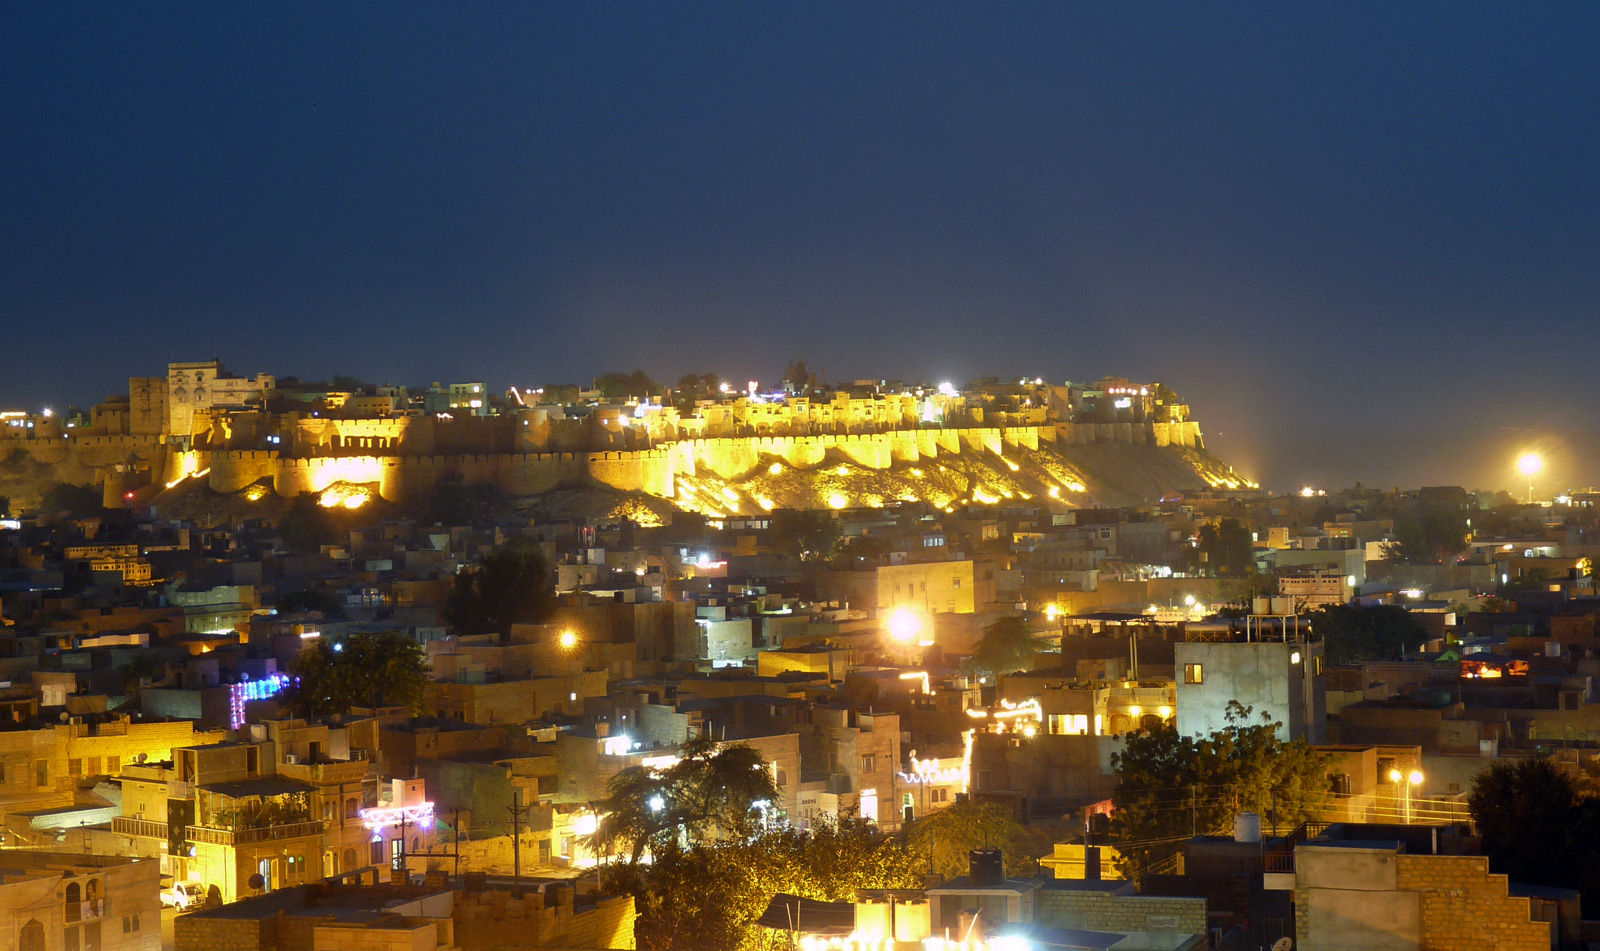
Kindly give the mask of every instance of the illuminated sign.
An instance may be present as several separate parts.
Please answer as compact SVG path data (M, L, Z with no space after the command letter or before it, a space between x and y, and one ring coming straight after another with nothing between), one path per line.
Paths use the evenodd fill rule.
M411 806L368 808L359 810L358 815L366 829L375 831L396 826L402 822L422 828L432 827L434 820L434 805L430 800L416 805Z
M256 701L270 698L280 693L290 682L289 676L284 674L273 674L258 680L250 680L247 675L238 683L230 685L230 719L232 728L237 729L245 724L245 704L250 701Z

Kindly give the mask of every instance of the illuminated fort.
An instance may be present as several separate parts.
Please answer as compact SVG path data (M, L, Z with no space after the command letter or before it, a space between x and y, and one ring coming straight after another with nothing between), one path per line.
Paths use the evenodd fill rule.
M940 507L1045 496L1067 507L1107 501L1117 504L1171 492L1254 486L1205 451L1199 426L1180 399L1165 386L1108 378L1090 384L980 381L961 388L912 386L790 387L778 392L715 392L698 399L603 401L595 393L560 404L514 390L502 401L477 384L437 385L420 397L396 387L369 387L360 392L285 389L273 376L233 377L218 362L171 364L165 377L133 377L127 397L114 397L79 416L10 414L0 421L0 456L15 459L18 448L59 481L103 485L107 504L146 500L194 479L218 493L342 493L349 500L366 491L393 502L425 497L443 482L495 485L510 496L533 496L559 488L599 488L660 498L680 509L715 514L749 514L774 508L845 508L921 500Z

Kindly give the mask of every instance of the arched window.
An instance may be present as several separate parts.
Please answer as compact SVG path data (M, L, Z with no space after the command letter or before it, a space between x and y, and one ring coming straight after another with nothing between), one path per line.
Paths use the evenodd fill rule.
M175 401L179 403L183 403L187 402L187 391L181 385L173 390L172 394Z
M23 927L19 933L17 946L20 951L46 951L46 946L43 925L36 919L31 919Z
M76 882L69 882L65 889L64 900L65 921L74 922L80 920L82 899L80 885Z

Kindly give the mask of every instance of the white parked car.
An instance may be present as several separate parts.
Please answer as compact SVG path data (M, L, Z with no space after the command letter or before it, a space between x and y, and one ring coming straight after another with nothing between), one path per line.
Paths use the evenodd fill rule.
M193 882L182 882L160 889L160 901L163 907L171 907L181 911L197 908L205 902L205 890L203 885Z

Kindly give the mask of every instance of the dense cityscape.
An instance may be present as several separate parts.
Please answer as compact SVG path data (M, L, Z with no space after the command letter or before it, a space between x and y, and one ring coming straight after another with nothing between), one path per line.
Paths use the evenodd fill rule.
M1589 886L1576 819L1529 815L1528 797L1580 814L1595 783L1596 492L1543 484L1537 453L1512 460L1527 495L1459 488L1266 490L1206 450L1199 416L1169 386L1126 379L830 383L796 362L772 385L693 373L666 387L640 371L500 392L481 381L413 386L234 373L212 361L174 363L94 405L0 412L0 600L4 616L4 903L29 917L17 947L118 948L374 948L398 934L418 948L862 948L894 943L1156 949L1270 946L1339 947L1414 901L1426 948L1492 926L1497 948L1547 947L1576 927Z
M0 3L0 951L1600 951L1600 381L1590 360L1600 305L1600 5L1427 3L594 3L409 0L200 4Z

